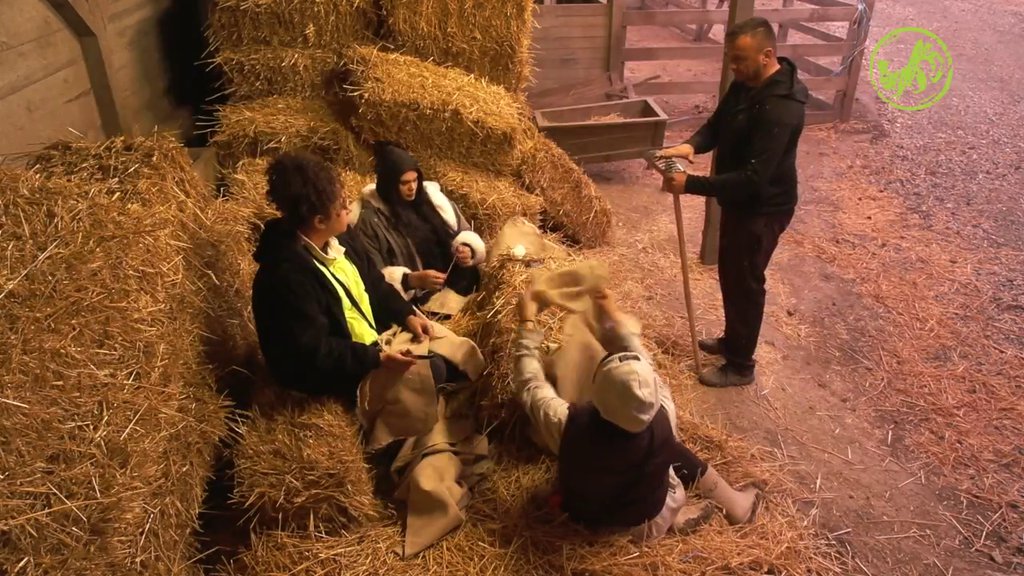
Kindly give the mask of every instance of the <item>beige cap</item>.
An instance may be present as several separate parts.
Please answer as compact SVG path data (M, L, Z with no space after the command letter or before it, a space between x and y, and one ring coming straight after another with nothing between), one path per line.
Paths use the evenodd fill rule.
M596 372L594 385L591 394L592 401L603 418L630 432L636 433L645 429L653 419L660 407L658 396L656 375L652 366L637 353L625 352L612 355L603 361Z

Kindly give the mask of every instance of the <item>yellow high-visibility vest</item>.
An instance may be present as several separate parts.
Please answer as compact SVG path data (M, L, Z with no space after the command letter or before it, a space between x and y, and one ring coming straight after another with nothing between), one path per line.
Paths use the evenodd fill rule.
M334 258L329 266L324 266L322 262L318 262L318 266L323 272L335 288L341 298L348 328L354 341L369 345L375 343L378 339L378 334L374 326L375 322L368 294L362 279L353 263L345 255ZM368 317L364 318L349 301L344 289L339 284L339 279L349 289L361 309Z

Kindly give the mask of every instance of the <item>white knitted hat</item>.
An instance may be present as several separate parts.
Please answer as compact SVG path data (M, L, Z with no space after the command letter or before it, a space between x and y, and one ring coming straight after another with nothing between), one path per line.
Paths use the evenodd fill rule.
M609 356L598 367L591 393L591 400L603 418L630 432L636 433L645 429L653 419L660 407L658 396L656 375L652 366L639 355L631 352L625 352Z

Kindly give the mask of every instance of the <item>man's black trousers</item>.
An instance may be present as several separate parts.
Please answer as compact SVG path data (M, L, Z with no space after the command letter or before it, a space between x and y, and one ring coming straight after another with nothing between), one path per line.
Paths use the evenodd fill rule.
M765 273L782 233L786 230L794 215L794 210L768 214L750 214L722 209L720 228L719 263L719 277L725 315L724 338L721 343L724 356L729 367L743 374L749 374L755 368L754 356L762 323L765 303Z

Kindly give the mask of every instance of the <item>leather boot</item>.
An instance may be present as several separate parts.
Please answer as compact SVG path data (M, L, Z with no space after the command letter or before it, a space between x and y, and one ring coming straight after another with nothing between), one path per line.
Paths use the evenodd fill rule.
M698 348L707 354L714 356L723 356L722 341L721 337L715 338L706 338L698 340Z
M754 522L764 496L755 486L749 486L740 490L733 489L710 465L706 472L697 483L697 488L701 495L724 509L726 518L731 525L745 524Z
M721 388L751 385L755 380L755 375L753 371L746 373L742 373L728 364L710 368L705 370L699 375L698 379L701 384L708 387Z

